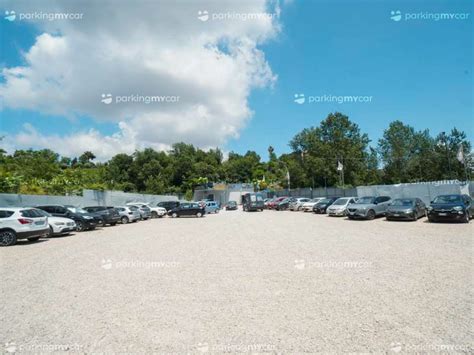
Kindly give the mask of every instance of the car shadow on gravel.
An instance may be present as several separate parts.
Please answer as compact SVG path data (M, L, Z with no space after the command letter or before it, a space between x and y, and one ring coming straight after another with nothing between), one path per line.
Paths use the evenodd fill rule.
M26 240L18 240L15 245L10 246L7 248L12 248L18 246L26 246L35 244L39 244L44 242L48 242L50 240L46 239L42 239L35 241L29 241L25 239Z

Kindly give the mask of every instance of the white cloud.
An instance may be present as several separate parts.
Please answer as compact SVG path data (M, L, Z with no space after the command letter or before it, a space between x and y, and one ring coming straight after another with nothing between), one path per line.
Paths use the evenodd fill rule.
M236 137L253 114L247 101L252 88L272 86L276 79L258 45L275 37L280 29L276 18L262 17L258 20L227 20L202 22L197 19L197 11L206 9L210 13L247 13L280 12L278 4L270 5L265 0L255 0L250 2L202 1L198 3L161 1L87 3L67 4L63 1L43 1L39 9L28 2L21 3L15 2L4 7L15 9L17 13L31 11L63 11L84 13L83 21L34 21L42 31L31 48L24 54L25 66L3 68L4 83L0 85L0 93L4 106L15 109L23 108L66 117L88 116L98 121L117 123L118 132L107 137L85 127L83 131L65 137L42 135L29 125L16 136L8 139L16 147L49 147L65 155L78 154L85 150L91 150L102 159L123 151L128 152L147 146L164 149L174 142L185 141L204 148L224 144L229 138ZM100 100L102 92L117 95L179 95L179 103L128 103L104 105Z

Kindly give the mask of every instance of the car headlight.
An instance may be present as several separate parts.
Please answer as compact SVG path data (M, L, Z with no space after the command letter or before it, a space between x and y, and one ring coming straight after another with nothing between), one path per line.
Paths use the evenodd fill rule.
M63 222L55 222L54 225L60 226L61 225L65 225L65 223Z
M427 207L427 211L432 211L433 209L433 207L429 206Z
M405 213L410 214L414 212L413 209L408 209L408 211L407 209Z
M455 206L454 208L453 206L453 210L458 211L463 211L463 207L459 206Z

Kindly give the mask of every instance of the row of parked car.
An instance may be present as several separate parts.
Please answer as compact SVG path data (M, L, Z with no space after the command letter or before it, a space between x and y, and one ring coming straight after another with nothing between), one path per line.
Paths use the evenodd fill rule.
M201 217L206 213L218 212L220 208L215 201L193 202L163 201L154 205L138 202L132 202L122 206L91 206L81 207L69 205L40 205L32 207L0 207L0 246L8 246L16 244L17 240L24 239L35 241L41 238L69 234L73 232L80 232L106 226L114 226L118 224L124 224L147 220L153 218L161 218L167 215L173 218L191 215Z
M430 222L447 221L459 221L468 223L474 214L474 206L471 197L467 195L457 194L450 195L441 195L436 197L428 206L419 198L401 198L393 199L388 196L342 197L317 198L311 199L307 198L285 197L279 197L265 200L264 205L266 209L300 211L307 212L311 211L318 214L327 214L330 216L345 216L351 219L366 219L370 220L380 216L385 216L387 220L416 220L422 217L426 216Z

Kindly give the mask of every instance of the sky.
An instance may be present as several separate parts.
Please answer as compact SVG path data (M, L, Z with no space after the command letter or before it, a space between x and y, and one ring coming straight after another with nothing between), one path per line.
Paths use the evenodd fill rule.
M215 147L244 154L248 150L255 150L266 161L268 145L272 145L278 155L289 151L288 142L302 129L317 125L332 112L341 112L358 124L362 132L368 133L374 147L391 121L400 120L420 130L429 129L432 135L457 127L466 132L470 141L474 138L473 91L473 2L453 0L439 1L379 1L373 0L319 1L264 1L71 1L45 0L16 1L2 0L0 4L0 135L4 137L1 143L6 150L50 148L64 156L77 156L90 149L100 161L122 152L128 153L148 147L167 151L173 143L183 141L207 149Z

